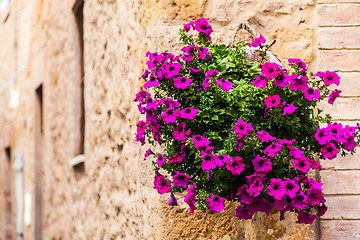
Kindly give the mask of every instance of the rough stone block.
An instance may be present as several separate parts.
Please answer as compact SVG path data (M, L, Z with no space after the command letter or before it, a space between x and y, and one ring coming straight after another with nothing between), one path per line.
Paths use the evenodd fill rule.
M337 49L356 48L360 48L360 28L358 27L332 27L330 28L319 28L318 30L319 42L319 48L324 49Z
M318 5L319 26L343 26L360 25L360 15L358 14L360 11L360 5L358 4L326 4L322 5Z
M324 184L323 187L323 192L326 194L347 194L360 193L360 184L356 184L360 181L360 170L339 171L329 170L321 170L320 173L321 182Z
M348 72L340 72L337 74L341 77L339 86L334 85L329 88L333 90L335 89L339 89L342 91L341 96L344 97L356 97L360 96L360 73L356 72L346 73Z
M360 239L360 221L358 220L334 220L328 221L322 220L324 221L320 221L320 224L321 240L330 240L334 239L349 240Z
M318 69L321 70L344 71L360 71L360 50L335 50L333 51L319 51L318 58L319 65Z
M325 99L321 102L320 103L319 108L324 110L324 113L330 113L334 120L356 120L360 119L360 99L354 98L337 98L333 104L334 105L328 104L327 99Z
M360 220L360 196L356 195L355 196L347 195L341 195L337 196L325 196L326 200L326 205L328 206L328 210L322 218L325 219L355 219Z

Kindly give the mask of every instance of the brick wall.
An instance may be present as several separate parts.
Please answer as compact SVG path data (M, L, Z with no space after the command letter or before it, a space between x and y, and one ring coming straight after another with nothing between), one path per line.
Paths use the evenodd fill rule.
M341 84L336 88L342 90L341 98L338 98L333 105L324 104L325 109L332 114L336 121L345 124L356 125L360 118L360 9L360 0L320 0L318 3L318 38L319 42L318 47L318 70L329 70L336 71L341 78ZM321 239L327 240L336 239L360 239L360 159L359 149L357 154L343 158L339 157L331 161L322 161L323 168L320 172L321 181L324 183L324 192L326 196L328 208L328 212L321 218L320 223Z

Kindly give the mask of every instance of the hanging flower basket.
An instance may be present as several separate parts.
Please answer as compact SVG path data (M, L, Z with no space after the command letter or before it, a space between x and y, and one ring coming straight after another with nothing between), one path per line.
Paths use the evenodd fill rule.
M211 43L212 28L206 19L199 19L186 25L179 31L180 41L184 44L181 55L176 56L170 53L146 53L148 68L142 76L146 82L136 96L135 101L141 114L147 117L137 124L136 140L142 144L148 143L163 151L156 153L155 148L146 150L144 161L151 155L155 172L154 187L160 194L170 194L169 205L177 205L174 193L186 192L184 201L189 205L191 214L195 208L217 212L223 210L225 201L239 202L235 215L241 219L251 219L254 214L259 211L269 214L274 207L279 211L282 219L286 211L298 212L299 223L311 224L318 215L323 215L327 209L322 192L322 184L306 175L310 169L321 169L320 163L314 159L333 159L338 155L352 154L359 143L359 134L358 127L343 126L339 123L332 123L330 114L320 115L322 111L316 107L318 103L328 97L328 103L332 105L341 92L337 89L331 92L328 88L331 84L339 85L339 77L333 72L308 73L305 63L298 59L289 59L286 65L271 53L264 37L260 35L249 45L242 42L228 45ZM253 53L257 53L257 60L251 59Z

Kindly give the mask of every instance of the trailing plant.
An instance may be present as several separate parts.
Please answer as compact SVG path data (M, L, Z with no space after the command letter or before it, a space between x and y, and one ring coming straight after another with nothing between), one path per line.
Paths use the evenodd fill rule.
M298 222L309 224L313 222L317 215L323 215L327 209L322 192L322 184L306 175L310 169L320 169L319 159L333 160L337 155L352 154L359 143L359 134L358 127L344 126L340 123L333 123L330 114L321 115L322 110L317 107L319 102L328 98L328 103L332 104L342 91L336 89L330 92L329 85L340 85L339 76L333 72L308 73L306 64L299 59L288 59L290 71L278 64L266 61L266 54L270 47L263 36L258 37L248 46L244 43L233 44L231 47L211 42L212 28L206 19L199 19L185 25L179 32L180 40L184 45L179 56L168 53L147 53L147 68L142 77L146 82L136 96L135 101L141 114L147 118L138 122L137 127L136 140L142 144L148 143L154 146L160 145L161 153L150 149L146 151L144 161L151 155L155 172L154 187L160 194L170 194L169 205L178 205L174 193L186 192L184 201L189 205L191 214L196 208L218 212L224 209L224 201L240 202L235 215L241 219L251 219L254 213L260 211L269 214L274 207L279 211L282 219L286 211L298 212ZM261 62L256 62L248 60L245 46L261 50Z

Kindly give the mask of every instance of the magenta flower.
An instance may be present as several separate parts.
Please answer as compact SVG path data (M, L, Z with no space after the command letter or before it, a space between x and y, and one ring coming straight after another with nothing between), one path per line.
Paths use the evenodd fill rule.
M232 171L230 172L234 175L240 175L240 174L245 168L245 164L243 163L243 159L241 157L235 156L235 158L231 161L227 162L226 167L227 170Z
M150 97L150 93L144 90L140 90L136 95L136 98L132 101L137 102L142 101L148 97L149 95Z
M179 113L181 118L187 119L191 119L191 121L195 117L199 110L200 109L194 109L196 108L188 107L190 108L186 108L182 110L181 109Z
M285 185L286 195L287 195L291 198L294 198L297 194L297 193L300 189L299 185L294 181L289 179L288 177L285 181Z
M154 184L154 189L156 189L160 195L161 194L167 193L171 191L171 182L166 180L164 176L159 173L160 172L155 171Z
M174 187L182 187L187 188L187 186L191 177L186 175L187 174L180 173L178 170L174 176L173 174L173 183Z
M211 198L206 200L206 201L208 205L209 206L211 211L218 212L219 212L224 209L225 209L224 204L225 198L222 198L216 195L214 195L210 193Z
M200 135L194 135L191 139L191 141L193 141L195 148L199 149L203 147L203 146L207 146L211 143L210 142L207 138Z
M339 97L341 92L343 91L336 89L330 93L328 101L329 104L333 104L337 97Z
M235 84L233 84L230 82L222 78L214 83L217 85L221 85L223 91L229 91L233 86L234 88Z
M279 69L278 73L279 73L276 77L275 75L274 85L280 87L280 88L284 88L287 87L287 86L290 81L290 77L286 74L284 69Z
M263 143L264 142L269 142L271 140L277 140L275 139L277 138L273 137L265 131L258 131L257 134L258 139Z
M307 196L301 191L299 191L291 200L291 204L295 210L296 209L302 210L306 208L307 206L306 201L307 203Z
M193 58L196 48L195 46L191 46L190 44L190 46L182 48L181 50L183 51L182 58L185 62L191 62Z
M280 150L281 152L282 146L283 145L272 142L264 151L263 149L263 153L268 155L270 157L275 157Z
M310 163L309 158L303 157L299 157L301 158L295 158L294 161L293 168L294 168L304 173L306 173L311 167L311 161Z
M249 186L246 190L249 195L253 197L257 197L259 195L263 188L263 180L265 180L265 174L255 172L253 175L247 176L246 177Z
M318 144L324 145L329 141L331 140L331 136L327 128L318 128L315 133L314 138L320 143Z
M173 78L174 82L174 86L179 89L185 89L190 86L190 85L193 80L194 79L189 79L183 76L179 76L181 77Z
M206 35L206 40L211 41L211 37L210 36L213 31L212 27L211 26L208 22L209 19L203 18L199 19L198 19L193 22L193 28L200 33L202 33Z
M213 169L217 168L216 167L215 160L212 155L213 154L207 154L203 156L203 161L201 165L202 170L205 171Z
M307 190L307 201L309 206L313 206L317 205L321 203L325 203L325 198L323 197L322 190L321 188L313 187L312 187Z
M205 74L205 80L203 82L203 88L206 92L207 89L210 85L210 78L214 78L220 73L216 70L209 70L211 71L207 71Z
M344 149L348 151L351 151L355 149L356 148L356 144L354 138L355 137L352 137L348 138L346 142L343 145Z
M212 57L209 53L209 49L204 47L197 47L198 51L198 55L199 59L211 58Z
M335 158L338 153L337 149L335 145L336 144L334 144L330 142L328 142L327 144L320 149L322 153L323 157L331 160L331 159Z
M239 205L236 209L236 211L235 216L239 218L240 220L244 219L247 220L252 219L253 213L250 213L248 208L247 208L243 205Z
M340 83L340 77L334 72L327 71L325 72L320 72L313 75L324 79L324 84L328 86L331 84L334 84L339 85Z
M216 165L219 167L222 167L224 162L225 163L226 163L232 160L233 160L233 158L228 156L224 154L218 154L220 155L216 155L214 156Z
M328 124L327 128L330 134L332 140L336 141L337 142L341 142L342 139L341 139L344 133L344 130L341 123L335 123L333 124Z
M290 150L293 150L294 148L292 144L295 142L295 139L290 140L284 139L278 139L278 142L283 146L284 146Z
M161 67L165 69L162 69L163 75L165 75L166 78L169 79L179 74L181 70L182 66L182 64L180 63L167 63L165 64Z
M196 200L195 199L197 192L193 189L196 187L196 183L193 184L193 185L187 188L187 193L188 191L187 195L185 195L184 201L189 205L190 209L190 213L194 213Z
M163 104L168 107L172 106L176 108L180 106L180 103L175 100L171 98L164 98L166 99L161 99L157 100L158 105L159 104Z
M154 152L149 148L144 155L144 160L143 158L144 162L150 155L154 155Z
M170 161L169 159L169 164L175 163L179 163L182 162L182 161L184 157L181 156L181 154L177 153L173 155L172 154Z
M148 83L147 81L144 85L143 84L144 88L148 88L156 86L159 87L159 83L154 75L150 75L149 79Z
M172 123L174 123L179 115L179 110L174 110L172 106L170 106L166 111L159 115L161 117L162 117L167 124Z
M170 198L168 202L168 205L171 206L178 206L177 200L176 199L173 193L171 193Z
M280 104L281 97L280 99L279 95L275 95L273 96L269 95L265 100L264 98L264 102L267 108L276 107L278 107Z
M237 140L235 144L235 145L234 149L239 152L241 151L241 150L244 146L244 141L242 140ZM238 139L240 135L239 133L238 137Z
M297 107L296 107L290 104L286 104L284 108L283 114L281 115L286 115L286 114L290 115L297 109L299 108Z
M290 83L289 87L291 90L296 91L300 90L300 91L304 90L307 86L307 81L308 81L306 77L302 75L292 74L290 77Z
M310 224L312 224L316 218L316 215L314 214L310 214L307 212L302 211L298 213L298 219L299 223Z
M162 167L164 163L167 159L168 158L159 153L158 155L158 159L156 163L157 166Z
M294 66L294 65L298 68L303 69L301 70L306 70L306 64L302 61L299 59L293 58L292 58L288 59L288 61L290 66Z
M266 40L260 33L260 36L259 37L254 39L254 41L248 46L252 47L256 47L260 46L260 45L265 43L266 41Z
M150 73L151 72L147 69L146 69L143 74L142 77L145 81L146 81Z
M254 80L253 80L252 84L256 87L264 89L267 85L267 79L266 77L262 75L258 75L256 79Z
M262 75L269 79L273 79L274 77L278 75L278 71L280 68L279 64L267 62L262 65L262 71L261 75Z
M237 138L240 139L244 137L249 135L249 133L254 131L254 130L251 123L247 123L240 118L238 120L233 127L233 131L237 133L238 133Z
M238 192L236 194L239 198L241 203L250 204L248 203L252 202L253 198L252 195L251 197L247 191L248 187L245 183L243 186L238 188Z
M203 71L200 69L197 70L191 67L189 67L189 74L193 76L202 75L204 75Z
M274 206L275 205L268 200L263 198L255 198L257 199L252 199L254 200L250 203L248 207L250 212L253 213L260 211L266 213L266 214L268 217L270 213Z
M317 212L318 216L322 216L326 213L327 209L327 206L324 204L320 205L322 206L317 207Z
M191 131L189 128L187 131L185 130L186 124L184 122L180 122L174 129L173 135L174 139L178 140L179 141L185 142L187 138L187 137L191 132Z
M307 87L303 90L304 94L304 98L308 100L309 101L315 100L313 101L315 101L319 99L320 98L320 94L319 89L315 89L310 87Z
M256 173L257 172L262 172L266 173L270 172L272 168L272 164L270 160L271 159L268 159L264 158L259 155L257 155L253 160L252 158L252 163L254 167Z
M277 200L281 200L286 193L285 184L285 183L280 180L282 179L276 179L274 178L270 180L270 183L267 189L268 190L268 194L273 197L273 198Z
M184 30L187 32L189 32L191 29L192 26L193 28L194 22L191 21L190 23L184 24Z

